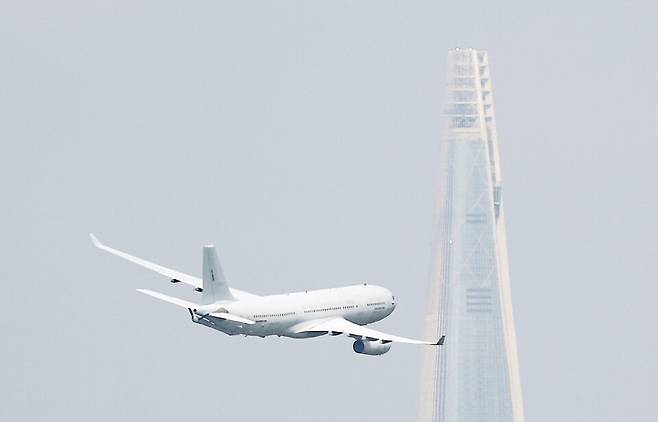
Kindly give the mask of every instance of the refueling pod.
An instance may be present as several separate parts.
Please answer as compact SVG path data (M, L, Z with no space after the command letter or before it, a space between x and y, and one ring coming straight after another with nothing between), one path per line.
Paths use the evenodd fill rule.
M387 342L385 343L380 340L373 341L363 340L356 340L353 344L353 349L356 353L370 355L381 355L388 352L391 347L392 342Z

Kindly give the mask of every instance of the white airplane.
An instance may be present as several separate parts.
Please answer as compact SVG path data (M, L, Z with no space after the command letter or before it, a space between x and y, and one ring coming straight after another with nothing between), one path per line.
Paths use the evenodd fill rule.
M295 338L309 338L328 334L334 336L343 334L355 339L353 349L356 353L370 355L381 355L389 351L393 342L427 345L444 345L445 335L435 342L429 342L391 335L365 327L365 325L381 320L391 314L395 308L395 299L390 291L382 287L365 284L336 288L289 293L274 295L260 296L228 287L214 246L204 246L203 251L203 278L201 279L161 266L104 245L91 233L93 244L98 248L168 277L172 283L183 283L193 286L195 291L202 293L201 305L146 289L136 289L142 293L187 309L193 322L212 328L227 334L263 337L273 335Z

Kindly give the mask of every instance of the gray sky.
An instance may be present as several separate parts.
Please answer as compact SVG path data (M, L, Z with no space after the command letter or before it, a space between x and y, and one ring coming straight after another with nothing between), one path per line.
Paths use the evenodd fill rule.
M496 101L521 370L528 421L647 420L658 390L656 322L658 211L656 93L656 7L647 2L610 5L605 2L432 2L334 1L330 2L116 1L9 2L0 0L0 184L3 194L0 245L3 281L0 362L0 420L194 420L410 420L415 414L419 349L399 344L382 358L357 357L344 337L309 340L232 338L190 323L185 312L134 292L139 286L194 299L192 291L92 248L86 233L93 230L104 242L188 273L200 274L202 244L216 243L230 284L245 290L266 293L341 285L364 280L391 288L400 301L395 313L377 327L408 336L420 336L423 298L429 264L433 205L447 49L459 46L489 49Z

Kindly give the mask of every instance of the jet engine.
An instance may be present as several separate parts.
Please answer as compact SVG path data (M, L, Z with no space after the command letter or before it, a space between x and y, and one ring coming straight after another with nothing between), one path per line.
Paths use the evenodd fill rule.
M370 355L381 355L389 351L392 343L388 342L384 343L380 340L374 341L360 340L356 340L353 344L353 349L356 353Z

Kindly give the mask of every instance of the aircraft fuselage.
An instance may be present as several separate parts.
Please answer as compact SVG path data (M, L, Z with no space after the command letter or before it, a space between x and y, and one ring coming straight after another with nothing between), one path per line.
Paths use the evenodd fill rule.
M230 335L267 336L275 335L296 338L304 338L322 335L327 333L299 333L307 322L339 317L359 325L366 325L380 320L391 314L395 308L394 296L389 290L379 286L362 284L345 287L263 296L227 303L218 302L211 305L204 305L210 309L220 309L228 313L256 321L254 325L243 325L213 317L209 315L202 318L192 318L196 322Z

